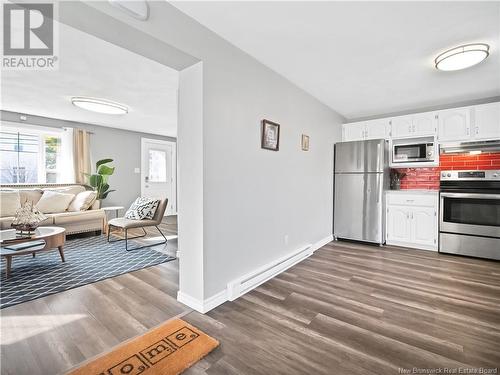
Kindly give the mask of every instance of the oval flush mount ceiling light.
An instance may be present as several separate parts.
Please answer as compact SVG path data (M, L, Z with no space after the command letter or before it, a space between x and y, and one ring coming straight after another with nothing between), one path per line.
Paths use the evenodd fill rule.
M72 97L71 100L72 104L80 108L91 111L99 113L115 115L120 115L128 113L128 107L122 104L106 100L96 98L84 97Z
M447 71L452 71L464 69L480 63L488 57L489 53L489 45L482 43L477 43L475 44L467 44L446 51L437 56L435 60L435 66L438 70Z

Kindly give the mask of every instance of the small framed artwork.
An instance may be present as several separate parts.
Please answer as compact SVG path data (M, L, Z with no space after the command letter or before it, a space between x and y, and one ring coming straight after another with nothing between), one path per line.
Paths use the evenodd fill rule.
M305 151L309 151L309 136L304 134L302 134L301 141L302 150Z
M262 120L261 144L261 148L276 151L280 150L279 149L280 125L276 123L272 122L268 120Z

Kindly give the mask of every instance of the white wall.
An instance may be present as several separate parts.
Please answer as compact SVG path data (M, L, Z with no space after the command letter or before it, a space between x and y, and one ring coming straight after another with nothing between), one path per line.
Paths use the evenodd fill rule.
M179 72L179 93L178 140L177 146L178 154L178 197L179 201L178 208L178 251L183 254L180 258L180 274L179 285L180 289L185 295L201 301L204 297L203 288L204 277L203 268L203 189L203 103L203 63L201 62Z
M229 281L293 251L305 244L316 242L332 235L333 144L340 139L341 116L283 78L165 2L150 1L151 17L147 22L136 21L104 2L92 2L91 6L144 32L202 61L203 65L203 248L198 255L203 258L203 300L207 299L224 290ZM280 152L272 152L260 148L260 121L265 118L281 124ZM310 135L311 150L307 153L300 150L300 137L302 133ZM179 163L182 168L181 132L179 128ZM184 292L184 269L181 262L181 292ZM96 22L88 29L98 29L103 27ZM287 233L289 237L288 245L283 239ZM95 18L81 18L90 23ZM117 38L120 34L116 33L108 38ZM128 43L134 48L129 34Z

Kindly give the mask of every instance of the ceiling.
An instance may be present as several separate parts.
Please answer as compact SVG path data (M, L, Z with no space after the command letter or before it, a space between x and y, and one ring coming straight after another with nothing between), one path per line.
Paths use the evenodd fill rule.
M59 24L59 69L55 71L2 71L2 94L1 109L18 112L130 130L175 137L177 133L177 117L178 71L63 24ZM71 96L88 96L106 99L125 104L129 107L129 113L125 115L108 115L91 112L73 106L70 100Z
M500 95L500 2L424 2L172 2L173 5L291 81L348 119L380 115L491 97ZM487 60L467 70L452 72L441 72L434 69L433 60L440 52L459 45L472 42L485 42L491 46L491 54Z

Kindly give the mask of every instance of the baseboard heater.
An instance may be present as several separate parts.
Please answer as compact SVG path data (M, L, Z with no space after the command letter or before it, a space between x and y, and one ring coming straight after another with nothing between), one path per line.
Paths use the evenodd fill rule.
M293 253L268 264L227 284L227 295L229 300L232 301L246 293L282 272L313 254L312 244L306 246L301 248Z

